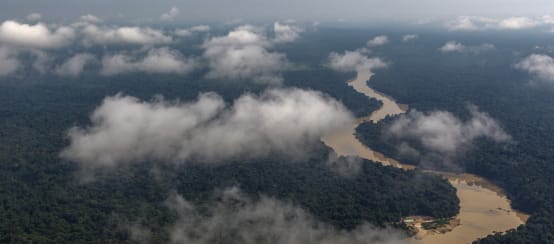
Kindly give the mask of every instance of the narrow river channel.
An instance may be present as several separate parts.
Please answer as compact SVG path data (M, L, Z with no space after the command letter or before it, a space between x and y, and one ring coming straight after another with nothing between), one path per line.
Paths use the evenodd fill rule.
M417 243L470 243L474 240L498 232L504 232L525 223L529 216L511 208L510 203L501 188L481 177L470 174L454 174L442 172L430 171L427 173L438 174L448 179L452 186L456 188L458 197L460 201L460 212L450 224L451 230L443 233L432 231L425 231L421 227L419 232L410 242ZM337 154L345 156L350 155L357 156L386 165L409 170L414 169L414 166L401 163L369 148L355 138L355 129L361 123L368 121L376 123L388 115L397 115L407 112L407 106L398 104L391 98L372 89L367 84L373 74L368 70L359 70L355 80L347 82L352 88L368 97L378 99L384 104L381 108L370 115L359 119L351 126L344 130L322 138L324 143L334 149Z

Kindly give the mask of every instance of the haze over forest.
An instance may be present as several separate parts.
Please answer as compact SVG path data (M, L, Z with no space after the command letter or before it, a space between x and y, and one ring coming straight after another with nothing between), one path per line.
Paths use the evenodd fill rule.
M554 42L554 13L548 12L554 4L546 0L425 1L340 1L142 1L7 0L0 11L0 242L7 243L473 243L554 243L554 161Z

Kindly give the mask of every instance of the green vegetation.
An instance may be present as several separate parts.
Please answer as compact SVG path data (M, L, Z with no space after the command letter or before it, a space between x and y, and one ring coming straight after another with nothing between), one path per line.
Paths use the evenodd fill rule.
M531 81L532 77L527 74L511 68L518 59L528 55L532 46L549 43L545 36L504 34L493 39L498 50L481 54L442 54L434 48L449 39L439 37L419 41L426 44L416 49L408 46L400 47L391 47L390 58L395 62L389 69L378 72L371 82L373 87L420 111L447 110L462 118L468 117L466 107L468 103L474 104L500 122L504 128L514 138L514 143L509 145L496 144L486 140L478 140L471 150L455 160L457 164L467 171L483 176L496 182L506 189L514 207L532 214L527 224L505 234L495 234L479 241L483 243L554 243L554 183L552 175L554 175L554 107L551 102L554 92L551 81ZM376 138L381 138L383 124L375 126L366 123L358 130L360 138L378 150L394 157L398 156L390 143ZM479 42L493 37L483 34L475 34L462 37L446 37L468 42ZM417 160L405 159L407 163L420 164Z
M422 223L422 227L427 230L437 229L449 224L451 218L443 218L435 220L428 222L424 222Z
M320 148L307 163L297 162L286 162L286 160L259 160L255 162L237 162L216 167L194 166L189 167L181 174L177 178L179 189L189 200L198 198L197 192L191 192L189 188L200 189L209 189L231 185L238 185L244 191L254 195L263 194L275 197L279 199L290 199L319 218L345 229L351 229L366 221L382 226L387 223L397 222L402 216L417 215L427 215L435 217L449 217L457 214L459 208L455 190L449 183L437 176L425 176L413 171L406 172L402 170L389 167L384 167L368 161L364 161L359 175L350 177L341 176L332 171L325 165L328 149Z
M239 161L221 165L203 166L199 164L178 167L147 162L98 174L95 182L79 184L78 165L59 159L59 152L67 143L64 132L72 126L89 124L88 114L107 96L121 92L144 99L160 93L169 99L191 100L201 91L217 91L228 102L245 92L259 93L266 87L237 81L220 82L200 79L204 73L200 71L185 79L181 76L163 75L129 75L106 78L88 74L76 81L46 76L0 80L0 192L0 242L76 243L81 242L128 242L129 234L125 227L130 223L138 223L152 229L154 241L167 242L167 228L176 218L163 203L171 191L176 191L197 204L201 204L211 198L214 189L236 184L253 197L263 194L297 204L318 218L343 229L350 229L363 221L379 225L397 221L403 215L428 215L441 218L452 217L459 209L454 190L445 180L413 171L407 172L364 161L359 176L343 177L336 174L325 165L329 149L321 146L306 159L295 162L276 156L254 161ZM511 68L515 60L528 54L529 46L550 44L551 37L499 35L494 37L467 34L442 36L432 33L422 33L417 41L401 44L394 42L373 51L371 56L382 56L391 61L390 68L379 70L371 82L373 87L420 111L447 110L462 118L467 117L466 103L473 103L499 121L516 142L504 146L485 140L478 140L472 149L454 160L461 168L495 181L505 189L515 208L532 213L528 223L503 235L495 234L478 241L485 243L554 243L554 162L554 113L552 84L537 82L529 83L530 76ZM338 74L325 69L323 63L330 51L353 50L362 46L375 33L356 30L322 30L315 33L306 33L306 37L293 45L282 48L290 60L310 69L299 69L284 73L285 85L320 90L340 100L357 115L365 115L378 106L378 102L367 99L343 83L353 74ZM394 143L382 139L382 129L392 118L375 125L368 123L358 127L359 138L379 151L398 159ZM480 54L442 54L436 49L451 38L466 43L492 42L492 37L498 50ZM405 163L419 164L418 158L400 158ZM399 39L392 33L391 40Z
M166 227L174 222L176 217L164 204L170 192L175 190L191 201L201 204L213 194L214 189L236 184L245 192L253 196L264 194L300 205L317 218L344 229L352 228L363 221L379 225L396 221L402 216L416 214L444 217L456 214L459 205L454 190L444 179L375 165L366 161L358 177L346 178L333 173L325 164L330 149L321 146L311 158L298 162L276 157L256 161L231 163L218 166L182 166L156 165L152 162L100 172L92 183L80 184L77 164L61 160L58 153L68 144L65 134L67 129L74 125L85 125L89 122L88 115L107 96L120 92L145 99L161 93L168 99L193 100L200 91L216 91L229 101L246 91L259 92L264 87L236 82L225 83L212 81L193 82L174 76L129 75L113 77L110 81L100 77L86 76L77 81L44 76L36 77L31 80L0 80L0 187L0 242L76 243L87 242L128 242L129 234L126 228L130 223L140 223L153 231L152 241L167 242L168 235ZM330 72L291 73L291 82L298 82L299 86L330 90L332 94L344 97L356 96L353 90L340 88L345 84ZM354 111L363 111L370 102L355 102L349 103ZM314 82L301 84L300 80L311 80Z

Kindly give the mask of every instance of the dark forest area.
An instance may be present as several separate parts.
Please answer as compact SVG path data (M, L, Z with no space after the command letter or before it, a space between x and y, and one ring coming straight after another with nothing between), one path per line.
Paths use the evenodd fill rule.
M360 173L352 177L339 176L326 165L330 149L320 145L310 158L302 162L290 162L285 158L276 157L224 164L220 166L158 166L158 173L167 177L152 177L153 162L147 162L98 174L91 183L79 182L79 165L61 159L59 153L67 144L66 131L73 125L87 123L89 114L101 101L105 95L121 92L146 99L160 93L169 99L193 100L200 91L216 91L230 102L245 91L256 92L263 90L260 86L246 84L239 86L235 84L225 86L218 82L191 82L171 76L158 76L130 75L117 77L109 81L91 78L78 81L41 77L32 80L2 80L0 86L0 115L2 119L0 126L0 210L0 238L2 242L29 242L52 243L77 242L128 242L129 236L124 224L139 222L151 229L154 235L152 240L168 241L167 227L176 219L163 203L171 191L176 191L200 205L208 201L214 190L237 185L246 193L254 197L264 195L291 202L304 208L318 219L341 229L351 229L364 222L380 226L395 224L402 216L418 214L439 217L448 217L457 214L458 204L454 189L443 179L380 166L364 160ZM359 114L368 113L369 109L378 107L378 103L363 98L341 82L345 77L324 69L317 72L298 72L287 74L287 81L306 88L319 89L337 97ZM317 79L320 83L300 82Z
M397 51L398 55L402 55L391 68L378 73L370 82L371 86L395 98L398 102L410 105L410 109L421 111L449 111L461 118L468 118L467 104L475 105L499 121L504 130L513 137L513 144L500 144L484 139L477 140L469 151L457 156L454 161L463 170L491 179L505 188L515 208L533 214L527 223L505 234L496 234L477 241L483 243L546 243L553 242L554 192L552 177L554 170L554 108L552 104L552 88L550 84L535 80L512 66L509 49L519 45L518 39L512 38L499 45L499 50L482 55L460 54L443 55L434 50L434 55L421 56L423 52L415 52L405 49ZM389 118L377 124L366 123L357 128L358 137L371 147L403 162L417 165L422 163L417 159L398 154L397 143L384 135L385 128L396 118ZM425 164L426 167L441 168L440 164ZM426 151L423 147L416 145L417 150Z

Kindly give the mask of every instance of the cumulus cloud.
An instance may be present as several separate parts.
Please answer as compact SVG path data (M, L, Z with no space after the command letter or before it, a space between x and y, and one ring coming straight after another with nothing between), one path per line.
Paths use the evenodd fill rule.
M447 41L443 46L439 48L440 51L444 53L453 52L466 53L470 53L477 54L483 51L486 51L493 50L496 48L493 44L485 43L478 46L467 46L461 43L454 41Z
M29 14L26 18L28 21L34 22L38 21L42 19L42 15L39 13L35 13L37 12Z
M166 47L150 49L145 55L140 55L128 53L121 53L110 55L106 55L101 59L102 66L101 75L112 75L124 73L140 72L153 73L166 73L185 74L191 72L197 65L196 59L190 58L185 58L178 51L170 49Z
M0 44L9 45L13 47L23 48L46 49L58 48L70 45L77 40L81 40L84 45L89 46L96 44L124 44L147 45L167 44L173 41L172 37L161 30L153 29L148 27L126 26L117 26L97 25L103 21L94 15L85 15L80 17L80 21L66 26L58 26L60 25L49 26L43 23L30 24L26 24L11 20L5 21L0 24ZM192 31L202 31L202 25L192 29Z
M459 16L454 20L447 23L446 26L450 31L467 31L496 30L514 30L527 29L537 27L543 25L550 24L554 23L553 18L548 15L539 18L519 17L497 18L493 18L477 16Z
M35 49L31 49L26 51L26 53L28 53L32 59L32 68L39 72L39 73L44 74L50 71L51 67L52 59L52 57L45 52L40 50Z
M440 48L438 49L442 52L462 52L466 47L462 44L458 42L454 41L450 41L446 43Z
M203 43L203 47L205 51L203 56L209 61L210 70L207 76L208 78L221 79L252 80L255 82L267 84L280 84L282 80L281 72L285 65L286 59L285 55L280 53L270 51L271 43L259 30L251 26L241 26L230 32L225 36L215 37Z
M525 17L513 17L509 18L503 19L498 22L498 28L501 29L522 29L535 27L541 24L539 21L535 20Z
M279 244L363 244L407 243L405 234L391 228L377 228L364 224L351 231L339 230L332 226L318 220L297 206L264 196L255 201L243 195L237 187L226 189L216 197L220 200L210 206L207 213L201 211L195 206L178 194L171 195L166 201L166 206L177 214L178 219L170 229L170 243L209 244L207 243Z
M164 33L163 31L145 27L124 27L100 26L90 23L85 23L81 30L85 45L100 44L135 44L142 45L165 44L172 42L172 38Z
M96 57L94 55L87 53L79 53L69 58L62 64L57 67L54 72L61 76L68 76L75 77L79 76L82 72L86 65L92 63L96 61Z
M381 36L377 36L367 42L367 46L372 47L384 45L388 43L389 41L389 40L388 36L384 35L379 35Z
M368 70L372 70L376 68L383 68L387 66L387 64L379 58L370 58L365 55L364 50L357 50L353 51L345 51L343 54L339 53L333 52L329 55L330 65L332 69L343 72L355 71Z
M19 69L20 65L20 61L18 59L18 53L13 51L12 49L6 47L0 46L0 76L5 76L11 74L15 72Z
M103 20L95 15L88 14L80 17L80 20L85 22L92 23L98 23L103 22Z
M33 48L57 48L68 45L75 37L75 31L70 27L60 27L56 29L51 29L42 23L31 25L20 23L10 20L3 22L0 26L0 43L16 47Z
M69 132L70 144L61 154L64 158L81 163L84 168L98 168L104 166L113 166L147 160L162 162L183 163L190 159L199 159L206 162L221 163L229 159L245 157L249 158L266 156L273 152L296 157L306 154L307 147L320 140L322 136L340 129L352 122L353 118L350 112L339 102L318 92L295 89L270 89L260 96L246 94L235 100L233 106L226 106L221 97L213 93L201 94L196 101L187 103L166 101L160 98L149 102L141 101L133 97L118 95L106 98L91 116L92 125L86 128L74 127Z
M25 66L29 66L36 71L42 74L49 72L51 67L52 59L47 53L39 49L27 49L15 48L7 46L0 46L0 76L10 75L14 73L21 68ZM29 60L23 64L22 59Z
M404 150L409 149L409 141L416 141L423 146L426 150L446 156L454 154L467 149L475 139L482 137L488 138L497 142L507 142L512 139L502 128L497 121L492 118L486 113L479 111L477 107L472 105L468 107L471 116L468 120L464 121L445 111L436 111L428 113L424 113L414 110L407 114L402 115L389 126L386 131L387 136L399 139L404 142Z
M160 20L165 21L172 21L179 16L180 12L180 11L177 7L172 7L167 13L163 13L160 17Z
M303 30L295 26L283 24L278 23L280 22L275 22L274 25L274 30L275 36L273 40L276 43L285 43L294 41L300 37L300 34Z
M403 36L402 39L403 42L406 42L417 39L419 36L416 34L407 34Z
M531 54L521 61L514 66L517 68L529 72L529 73L538 77L541 79L549 81L554 81L554 59L550 56L543 54Z
M192 35L196 33L205 32L207 32L211 30L210 26L206 25L197 25L199 26L194 26L187 29L176 29L174 33L177 36L183 37L187 37Z

